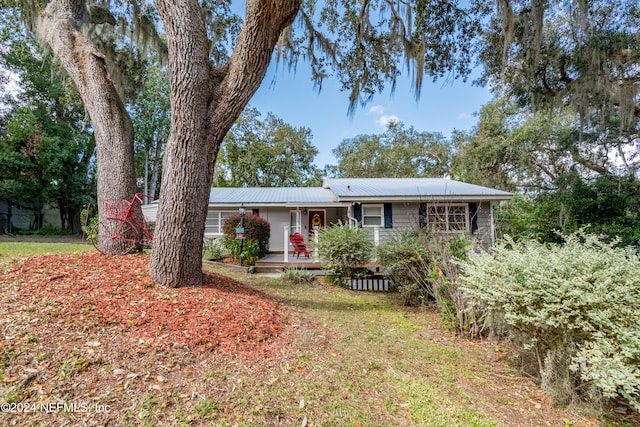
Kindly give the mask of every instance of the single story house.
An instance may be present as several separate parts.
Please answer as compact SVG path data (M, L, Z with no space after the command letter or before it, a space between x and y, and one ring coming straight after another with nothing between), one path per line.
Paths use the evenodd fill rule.
M467 233L476 237L486 246L492 245L495 237L492 206L494 202L511 199L513 193L441 178L342 178L338 179L324 179L322 187L242 188L211 188L205 236L211 238L222 236L222 225L225 218L238 212L240 206L244 205L247 211L261 216L271 223L270 252L291 252L288 236L298 230L306 240L313 241L315 229L339 222L355 224L370 230L372 241L380 242L397 232L413 226L428 227L437 232ZM142 207L148 221L156 221L157 202Z

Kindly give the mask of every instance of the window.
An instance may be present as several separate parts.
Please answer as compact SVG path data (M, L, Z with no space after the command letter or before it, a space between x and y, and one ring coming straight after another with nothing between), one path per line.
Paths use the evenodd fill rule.
M294 210L290 211L290 234L292 234L296 232L301 232L302 223L301 222L301 211L299 210Z
M208 211L205 226L205 235L216 235L223 234L222 226L223 226L224 219L232 215L237 214L237 211Z
M438 232L455 232L469 230L468 221L468 204L449 204L447 205L435 205L421 206L420 213L421 226L427 226L432 230Z
M383 227L383 205L362 205L362 222L363 226L368 227L376 227L374 226Z

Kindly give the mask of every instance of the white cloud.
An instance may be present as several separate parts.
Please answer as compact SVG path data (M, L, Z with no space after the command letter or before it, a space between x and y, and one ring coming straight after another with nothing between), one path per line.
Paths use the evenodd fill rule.
M459 120L468 120L473 119L473 115L469 113L465 112L463 112L459 114L458 117Z
M398 116L394 114L385 114L385 108L381 105L375 105L369 108L368 113L379 116L374 122L379 125L386 128L391 122L395 122L400 123L400 120Z
M394 122L396 123L400 123L400 121L399 117L393 114L389 115L382 115L379 119L378 117L377 123L382 126L387 127L390 123Z
M384 107L381 105L374 105L369 108L369 113L374 114L383 115L384 113Z

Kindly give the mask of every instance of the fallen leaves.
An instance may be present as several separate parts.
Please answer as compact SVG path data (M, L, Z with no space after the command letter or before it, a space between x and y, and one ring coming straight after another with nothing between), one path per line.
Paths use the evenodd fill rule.
M231 355L245 358L272 357L274 344L283 333L286 324L283 309L275 302L231 279L207 272L202 286L171 289L153 285L147 273L149 259L146 255L110 256L89 252L78 254L62 254L27 258L14 264L13 268L5 273L1 281L4 289L11 288L14 298L2 303L18 303L24 311L63 318L66 322L94 326L118 325L124 334L128 334L139 343L162 349L185 345L192 349L219 349ZM90 339L84 345L90 348L100 347L102 342Z

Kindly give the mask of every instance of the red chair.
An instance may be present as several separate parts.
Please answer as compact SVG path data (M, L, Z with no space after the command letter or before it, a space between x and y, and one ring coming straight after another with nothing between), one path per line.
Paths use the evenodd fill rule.
M308 259L310 255L310 248L304 243L304 238L299 232L295 232L288 237L294 249L293 255L295 255L299 258L300 254L304 254Z

